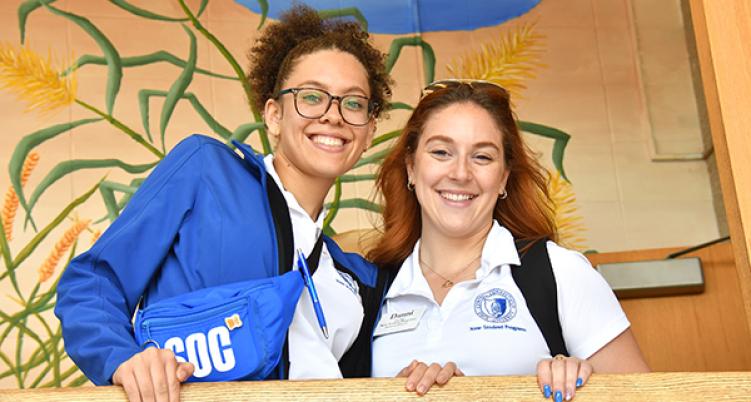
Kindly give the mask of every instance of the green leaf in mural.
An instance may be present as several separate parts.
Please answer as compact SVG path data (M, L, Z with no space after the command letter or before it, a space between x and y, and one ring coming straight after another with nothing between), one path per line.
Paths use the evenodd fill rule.
M8 271L0 276L0 280L4 278L8 273L18 268L22 262L28 258L31 254L53 229L63 222L74 209L85 202L97 189L102 181L95 184L92 188L82 195L75 199L64 208L50 223L37 233L25 247L18 253L13 260L12 265Z
M570 182L565 173L563 165L564 152L570 137L570 135L558 129L540 124L523 121L518 121L518 126L520 130L533 134L553 139L554 141L552 156L553 163L556 169L565 180Z
M389 110L407 110L411 111L414 110L414 107L405 103L401 102L393 102L389 104Z
M377 178L377 174L358 174L360 175L352 174L346 174L339 177L342 183L358 182L365 181L371 181Z
M245 141L252 132L263 129L265 123L261 122L254 122L250 123L243 124L237 127L232 134L227 144L232 146L231 141L234 140L243 144Z
M114 107L114 103L120 88L122 77L122 65L120 56L114 46L99 29L86 18L70 13L58 9L49 5L44 5L55 14L65 17L76 24L92 37L102 51L107 62L108 73L105 94L105 99L107 111L111 116Z
M45 128L25 136L18 142L12 154L9 165L9 175L11 183L27 216L27 220L34 224L30 209L26 200L21 183L21 175L24 161L32 149L44 142L79 126L96 122L103 120L96 117L96 119L82 119Z
M128 164L118 159L102 159L100 160L70 160L59 163L43 178L37 186L29 199L29 208L33 209L39 198L47 188L61 178L76 171L87 169L112 168L118 168L132 174L142 173L154 167L159 162L137 165Z
M25 43L26 22L30 13L42 6L53 3L58 0L25 0L19 7L17 11L18 17L18 21L20 33L20 39L21 45Z
M400 128L399 130L395 130L387 133L382 134L375 138L373 140L371 143L371 147L374 147L388 141L401 135L402 130Z
M352 198L350 199L341 200L338 205L338 209L350 208L354 208L361 209L378 213L382 213L382 206L378 204L368 200L361 198ZM327 204L328 208L331 204Z
M118 217L120 212L135 193L144 179L134 179L129 185L108 181L103 181L100 185L100 191L107 211L107 215L96 222L96 224L108 218L112 223ZM115 192L117 191L125 194L122 199L118 202L115 197Z
M185 22L190 20L187 18L177 18L160 15L134 5L124 0L110 0L111 2L124 10L129 12L137 16L153 20L176 22ZM197 14L200 18L208 3L208 0L202 0Z
M352 169L367 165L380 163L388 154L390 151L389 149L385 149L372 154L366 157L361 158L355 165Z
M406 37L394 39L391 44L386 62L386 68L389 73L391 71L395 64L403 47L408 46L416 46L422 48L425 84L433 83L436 60L435 55L431 45L418 36Z
M225 139L230 139L233 134L225 127L218 122L208 111L193 93L187 92L183 94L182 99L186 99L190 102L194 109L207 125L218 135ZM141 115L142 123L150 141L153 141L151 135L149 127L150 125L149 100L152 97L168 97L167 91L153 90L145 89L138 92L139 107Z
M269 4L267 0L258 0L258 3L260 7L261 13L261 20L257 28L258 29L260 29L264 24L268 16Z
M355 18L361 26L363 31L368 31L368 24L367 20L362 13L357 7L347 7L343 8L324 10L319 10L318 13L324 19L341 17L350 16Z
M180 74L177 79L170 88L162 109L160 123L160 132L162 148L166 153L165 138L166 128L177 104L178 100L184 96L185 92L192 80L196 65L197 59L197 47L196 38L191 30L184 26L183 28L190 38L190 51L186 66Z
M336 178L334 184L335 191L334 196L334 200L329 204L328 208L329 210L324 220L323 227L324 231L333 232L333 228L330 227L332 223L338 213L340 200L342 195L342 182L341 178Z
M162 50L139 56L121 57L121 63L123 68L136 67L148 65L159 62L163 62L168 63L180 68L185 68L187 62L166 51ZM70 67L65 70L63 74L66 75L86 65L106 65L107 61L104 57L92 55L83 55ZM238 77L216 73L200 68L196 68L195 73L227 80L238 81Z

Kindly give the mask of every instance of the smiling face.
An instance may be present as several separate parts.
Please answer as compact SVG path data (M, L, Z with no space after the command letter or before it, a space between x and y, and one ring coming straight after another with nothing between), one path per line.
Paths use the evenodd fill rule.
M270 134L278 139L275 157L283 163L276 165L283 180L292 180L302 183L308 180L331 182L338 176L346 172L355 164L371 141L375 128L374 119L364 126L354 126L345 122L339 112L338 101L333 101L328 111L321 118L311 119L300 116L295 109L294 94L289 93L266 102L265 119ZM370 93L367 72L361 63L351 54L337 50L320 50L300 57L283 84L281 89L294 88L319 88L335 96L354 95L369 97Z
M426 120L414 153L407 161L408 178L415 186L414 191L420 205L423 232L432 231L451 238L467 238L487 230L492 223L494 207L499 196L504 190L509 173L503 158L502 133L492 117L485 109L471 102L461 102L452 104L436 111Z

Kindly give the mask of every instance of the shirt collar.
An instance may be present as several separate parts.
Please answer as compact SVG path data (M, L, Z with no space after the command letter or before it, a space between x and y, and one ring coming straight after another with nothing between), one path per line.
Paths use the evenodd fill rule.
M494 220L486 240L483 247L481 268L477 271L476 278L483 278L489 274L495 269L504 265L521 266L520 260L513 236L509 230L499 224L498 221Z
M433 299L433 294L422 272L419 262L419 258L420 240L418 240L415 245L412 253L402 264L396 276L392 285L386 295L386 299L393 298L400 296L409 294L423 296L429 299Z
M521 266L520 260L512 234L495 220L483 246L481 265L476 274L477 279L483 279L494 270L504 265ZM391 287L386 295L387 299L405 295L419 295L433 300L433 294L422 272L419 262L420 239L415 244L412 253L402 264Z
M322 230L323 224L327 211L325 205L314 222L305 210L301 206L295 197L294 194L286 190L273 164L273 154L268 154L263 160L265 166L267 171L271 176L278 187L281 191L287 203L290 213L304 216L309 220L314 223L319 230Z

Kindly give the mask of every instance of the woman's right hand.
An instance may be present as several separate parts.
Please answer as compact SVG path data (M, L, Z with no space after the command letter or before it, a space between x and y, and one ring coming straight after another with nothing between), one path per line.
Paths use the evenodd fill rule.
M449 362L442 366L436 362L430 365L414 360L410 364L399 372L396 377L406 377L407 379L405 387L407 391L415 392L419 395L425 395L435 383L440 386L445 385L453 376L464 376L463 372L453 362Z
M151 347L133 356L118 367L113 375L112 380L115 385L121 385L124 389L130 402L180 402L180 384L186 380L193 374L194 366L190 363L177 361L174 354L171 350Z

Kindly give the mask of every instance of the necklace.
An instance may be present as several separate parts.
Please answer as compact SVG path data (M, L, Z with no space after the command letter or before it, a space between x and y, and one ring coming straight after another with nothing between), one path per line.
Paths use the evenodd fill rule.
M436 271L419 256L419 260L420 264L425 266L432 272L445 281L442 285L442 288L449 288L451 287L456 283L452 280L447 278ZM479 259L481 256L479 255L474 258L456 274L453 278L454 280L458 278L468 269L473 265L472 263Z

